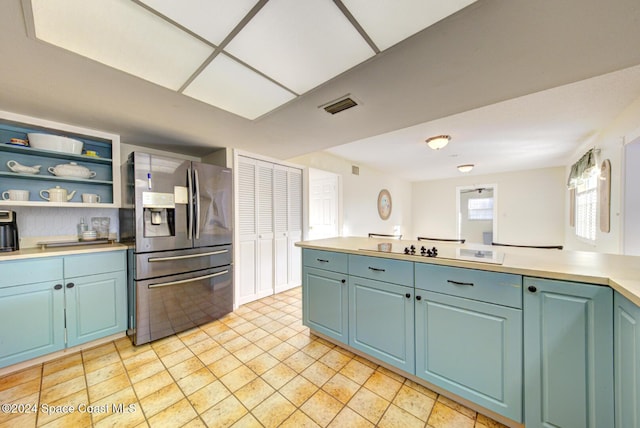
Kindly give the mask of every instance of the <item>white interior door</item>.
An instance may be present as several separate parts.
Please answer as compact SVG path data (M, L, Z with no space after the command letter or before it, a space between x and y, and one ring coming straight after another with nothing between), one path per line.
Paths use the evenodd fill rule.
M274 230L273 217L274 213L273 184L274 171L273 164L267 162L257 161L257 197L258 205L257 209L258 213L258 276L257 293L259 297L273 294L274 284L274 256L273 252L274 246Z
M318 239L339 236L338 219L338 196L339 188L338 175L309 169L309 239Z
M288 206L289 200L287 167L276 165L274 167L274 216L274 275L276 292L288 285L288 261L289 257L288 234L288 217L289 213Z
M238 225L239 239L238 258L235 269L238 273L236 289L236 304L242 304L254 299L257 292L257 255L258 251L257 244L256 177L256 168L255 161L249 159L239 158L237 169L238 192L237 196L238 206Z

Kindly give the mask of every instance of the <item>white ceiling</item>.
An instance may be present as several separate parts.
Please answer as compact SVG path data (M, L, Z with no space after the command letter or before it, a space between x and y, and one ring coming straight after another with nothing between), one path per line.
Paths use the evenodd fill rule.
M463 163L476 163L475 174L562 164L577 146L591 137L640 94L637 66L640 62L640 4L635 0L579 0L523 2L480 0L388 49L374 19L360 13L358 22L384 51L315 88L311 78L295 71L295 59L282 70L299 90L312 89L256 120L249 120L171 90L29 37L20 0L0 1L0 51L4 60L0 61L0 109L121 134L122 142L199 156L224 146L284 159L328 148L350 159L417 180L444 177L458 172L451 167ZM351 93L362 105L332 116L318 107ZM437 153L424 148L424 138L439 133L452 134L451 144ZM232 11L217 9L236 20L257 2L245 1ZM203 36L212 45L229 36L229 28ZM235 99L222 90L235 83L229 80L207 96ZM244 57L247 42L239 36L231 55ZM341 0L352 13L371 2ZM377 1L381 10L392 3L394 7L387 14L403 9L397 1ZM267 25L269 7L285 0L271 0L262 7ZM260 24L258 14L246 23L245 31ZM207 24L197 19L190 31ZM209 2L192 0L193 4L205 8ZM255 57L256 64L270 61ZM352 142L356 149L347 146L331 149ZM185 14L186 6L175 10ZM201 17L215 14L197 13Z

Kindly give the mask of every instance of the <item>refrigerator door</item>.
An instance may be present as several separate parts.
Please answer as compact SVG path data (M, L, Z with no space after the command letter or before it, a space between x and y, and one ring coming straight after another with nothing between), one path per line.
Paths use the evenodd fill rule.
M233 223L232 212L232 174L231 169L217 166L193 162L194 208L194 247L198 247L228 244L232 242Z
M135 185L135 237L137 253L155 251L170 250L192 248L192 239L189 233L189 219L192 212L188 197L189 193L188 184L188 178L191 162L135 152L133 154ZM172 201L175 208L170 208Z

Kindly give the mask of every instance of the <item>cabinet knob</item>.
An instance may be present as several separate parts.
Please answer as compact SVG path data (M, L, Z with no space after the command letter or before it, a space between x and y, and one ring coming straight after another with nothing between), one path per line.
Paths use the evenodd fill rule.
M411 296L411 294L410 293L406 293L405 296L406 298L410 298Z
M55 290L59 290L63 288L62 284L56 284L54 287Z
M342 279L341 282L343 284L347 283L346 282L346 279Z
M529 292L535 293L537 290L538 289L534 286L529 286L528 289Z
M421 300L421 296L419 295L418 295L414 298L416 298L416 300L420 301Z
M66 284L66 288L70 289L74 287L75 285L75 284L71 282Z

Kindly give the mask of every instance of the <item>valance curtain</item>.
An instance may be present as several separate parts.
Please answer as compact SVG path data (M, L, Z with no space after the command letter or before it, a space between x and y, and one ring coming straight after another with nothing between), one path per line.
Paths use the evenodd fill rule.
M596 167L596 155L594 149L591 149L585 153L577 162L572 165L570 174L568 180L567 184L569 188L574 188L579 181L588 177Z

